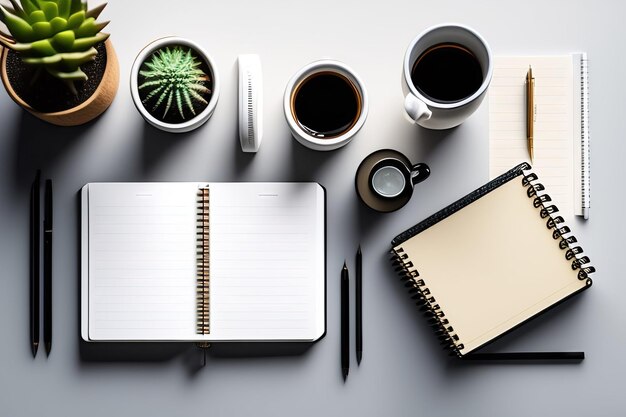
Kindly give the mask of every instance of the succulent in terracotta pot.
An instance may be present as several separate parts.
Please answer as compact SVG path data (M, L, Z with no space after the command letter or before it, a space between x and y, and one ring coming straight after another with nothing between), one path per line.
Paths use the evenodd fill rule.
M0 61L1 77L7 91L14 101L41 119L60 125L75 125L85 123L100 115L111 104L119 84L119 68L115 52L107 34L101 31L109 23L96 21L107 4L89 10L86 3L75 0L10 0L11 6L0 4L0 19L10 33L0 33L0 42L2 49Z

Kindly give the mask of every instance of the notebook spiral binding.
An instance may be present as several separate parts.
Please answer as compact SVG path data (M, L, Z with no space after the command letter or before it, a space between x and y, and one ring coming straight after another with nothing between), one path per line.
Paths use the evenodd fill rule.
M539 181L537 174L532 171L530 165L526 164L522 169L522 185L527 188L527 196L533 199L533 206L539 210L540 217L546 220L546 227L551 230L553 239L558 240L560 249L565 251L564 257L567 261L571 261L571 266L573 270L578 270L578 279L587 281L587 285L591 285L590 275L596 271L595 267L591 266L589 257L583 255L583 250L581 246L576 245L577 241L576 237L571 234L571 230L565 223L564 218L558 215L559 210L552 202L551 198L548 194L544 193L545 188Z
M401 247L391 250L392 259L392 263L412 298L423 314L444 348L451 351L451 355L461 356L460 351L465 348L455 333L453 328L428 288L426 286L423 280L419 278L419 274L411 261L407 261L408 256Z
M210 231L209 210L210 194L208 188L201 188L198 193L198 212L197 235L197 328L196 330L198 334L210 334L210 284L210 240L209 242Z
M465 348L437 301L416 269L401 246L391 249L391 261L409 293L435 333L445 350L450 350L451 355L461 357L461 351ZM527 188L527 196L532 199L534 207L538 209L540 217L546 220L546 227L551 230L553 239L558 240L560 249L565 251L564 258L571 263L572 270L578 269L578 279L585 280L588 287L592 282L590 275L596 271L594 267L590 265L590 259L584 255L581 247L576 245L577 239L571 235L571 230L565 223L563 218L557 215L559 210L555 205L550 204L552 200L548 194L542 193L546 188L538 180L538 176L532 171L530 164L523 164L519 167L522 171L522 185Z

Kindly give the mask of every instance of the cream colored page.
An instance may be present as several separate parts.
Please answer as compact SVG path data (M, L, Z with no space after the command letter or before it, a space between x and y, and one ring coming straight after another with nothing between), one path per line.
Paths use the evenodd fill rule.
M527 196L519 177L509 182L400 245L406 252L457 334L465 347L461 352L466 353L485 343L575 291L585 286L584 281L580 281L564 257L566 252L561 249Z
M197 185L188 183L115 183L95 183L89 185L89 337L94 340L186 340L195 338L196 314L196 271L195 250L196 201Z
M321 186L311 183L210 183L210 310L211 332L208 338L215 340L313 340L321 336L324 330L324 201Z
M535 89L534 160L532 164L556 204L567 219L572 219L574 212L574 195L575 181L581 181L574 178L574 163L575 141L573 125L573 67L571 55L549 57L496 57L493 76L489 91L489 106L490 180L524 161L530 162L527 143L525 78L530 64L535 78Z

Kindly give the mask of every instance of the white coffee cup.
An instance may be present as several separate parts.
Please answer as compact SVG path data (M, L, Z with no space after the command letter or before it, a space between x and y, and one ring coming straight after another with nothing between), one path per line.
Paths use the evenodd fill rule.
M451 128L457 126L467 119L478 108L485 96L492 77L493 65L491 50L487 43L482 36L469 27L457 24L441 24L427 29L420 34L412 41L407 50L404 59L402 83L403 91L405 96L404 107L409 120L426 128L438 130ZM413 83L411 75L415 62L429 49L440 44L457 44L472 52L482 70L482 84L470 95L456 101L440 101L427 96L420 91Z
M325 151L337 149L349 143L364 124L368 113L368 99L365 87L358 75L349 67L340 61L332 60L318 60L303 67L291 78L286 87L283 100L285 117L294 138L300 143L308 148L320 151ZM358 99L358 114L349 128L340 134L334 136L324 137L315 136L303 128L297 119L294 106L295 95L302 84L312 76L319 73L335 73L342 77L350 83Z

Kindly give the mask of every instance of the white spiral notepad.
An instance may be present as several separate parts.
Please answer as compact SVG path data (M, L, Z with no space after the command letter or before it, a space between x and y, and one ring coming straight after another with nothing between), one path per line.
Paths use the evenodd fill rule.
M489 93L489 107L490 179L497 177L510 167L523 161L530 162L527 145L525 78L530 65L535 78L534 111L534 168L541 176L560 210L570 219L574 214L588 217L590 205L589 194L590 189L589 170L588 74L586 53L579 53L562 56L532 56L496 57L494 71Z
M317 183L90 183L82 189L81 331L84 341L314 341L325 333L325 191Z

